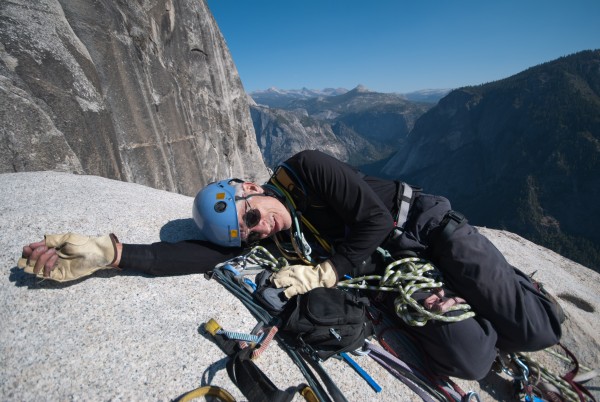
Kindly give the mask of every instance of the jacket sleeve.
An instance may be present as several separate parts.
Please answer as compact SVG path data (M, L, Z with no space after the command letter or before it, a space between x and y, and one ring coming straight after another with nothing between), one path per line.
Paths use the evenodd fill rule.
M328 204L335 213L339 215L346 227L346 234L343 242L336 246L335 253L330 260L336 269L340 278L347 274L359 273L362 264L381 244L389 234L393 227L393 219L390 212L378 196L352 167L330 156L318 151L304 151L294 157L294 162L306 183L324 203ZM317 227L319 222L313 222Z
M123 269L135 270L156 276L167 276L200 273L204 273L213 269L215 265L240 255L244 250L240 247L222 247L206 241L196 240L187 240L174 243L160 242L149 244L123 244L123 249L119 267Z

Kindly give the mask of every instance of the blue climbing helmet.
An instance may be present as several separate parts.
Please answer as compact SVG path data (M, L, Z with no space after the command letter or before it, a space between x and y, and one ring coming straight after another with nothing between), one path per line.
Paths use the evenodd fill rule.
M236 190L235 185L244 181L237 179L228 179L215 182L210 184L198 192L194 200L193 211L193 219L203 235L204 239L218 245L229 247L237 247L241 246L241 242L236 204Z

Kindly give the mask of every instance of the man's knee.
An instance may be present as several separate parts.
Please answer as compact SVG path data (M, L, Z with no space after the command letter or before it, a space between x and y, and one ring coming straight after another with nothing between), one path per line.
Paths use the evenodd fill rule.
M422 345L428 353L433 370L439 374L471 380L477 380L486 376L489 371L497 353L495 347L497 339L497 335L488 320L471 318L466 320L450 324L430 323L421 330L431 332L426 336L422 336Z

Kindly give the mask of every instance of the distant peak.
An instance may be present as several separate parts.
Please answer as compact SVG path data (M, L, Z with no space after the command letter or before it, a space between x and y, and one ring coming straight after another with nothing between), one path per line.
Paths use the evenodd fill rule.
M353 90L356 92L362 93L371 92L367 87L361 84L360 84Z

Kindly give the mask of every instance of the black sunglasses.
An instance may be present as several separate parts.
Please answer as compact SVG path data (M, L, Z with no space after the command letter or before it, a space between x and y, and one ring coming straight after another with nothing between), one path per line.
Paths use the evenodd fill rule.
M261 219L261 214L259 210L257 209L252 208L248 200L248 198L245 198L246 206L246 211L243 217L243 219L248 229L250 229L258 225Z
M260 223L261 219L261 214L259 210L252 208L248 200L252 196L248 196L243 198L246 204L246 211L242 218L247 228L250 229L256 226ZM254 243L259 241L261 237L260 233L250 231L246 239L246 243Z

